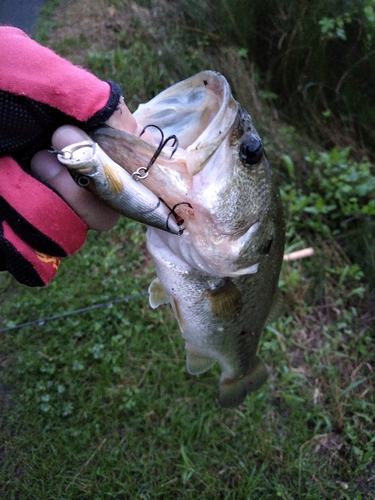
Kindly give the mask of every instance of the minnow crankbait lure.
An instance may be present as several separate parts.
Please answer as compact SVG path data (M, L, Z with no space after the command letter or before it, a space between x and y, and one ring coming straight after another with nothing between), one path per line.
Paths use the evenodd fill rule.
M164 204L162 199L157 196L143 184L135 180L130 174L111 159L96 142L86 140L68 146L57 152L57 159L67 167L78 185L87 189L95 194L118 213L135 220L177 235L182 234L183 230L181 223L177 223L168 206Z

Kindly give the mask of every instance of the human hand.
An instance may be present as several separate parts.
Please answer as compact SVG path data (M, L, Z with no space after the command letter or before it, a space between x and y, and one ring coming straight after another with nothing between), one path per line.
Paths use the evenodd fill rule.
M42 183L24 172L12 158L1 158L0 180L0 270L8 270L18 281L29 286L45 286L54 278L61 261L61 257L70 255L78 250L85 241L87 228L99 230L110 230L116 223L120 215L108 207L99 199L88 191L77 186L67 169L57 160L56 156L46 151L39 151L31 160L31 171ZM88 135L79 128L65 125L57 129L52 138L52 146L59 150L69 145L89 139ZM61 198L47 188L44 183L60 194ZM132 129L140 130L138 125L130 122Z
M7 48L1 51L0 126L0 271L8 271L19 281L29 286L43 286L48 284L56 274L61 258L76 252L84 243L88 227L101 230L112 228L120 216L88 192L78 187L56 157L45 151L32 155L51 145L51 131L57 129L52 140L53 147L60 149L70 144L82 141L86 137L82 130L69 127L57 128L66 123L73 123L87 129L105 124L135 135L141 134L140 128L121 97L121 87L113 82L104 82L82 68L73 65L50 50L38 44L21 31L10 26L0 26L0 46ZM33 156L32 167L33 175L30 175L30 160ZM143 139L152 140L145 131Z
M116 110L105 124L111 127L128 133L132 135L139 136L142 134L142 139L151 143L155 142L154 141L153 137L148 131L143 129L136 120L125 103L123 97L121 97L118 106Z
M97 230L109 230L115 225L120 215L108 207L88 191L79 187L75 182L66 168L58 161L56 156L46 151L39 151L33 158L31 162L31 170L39 179L57 191L66 202L88 226L89 228ZM87 134L77 127L71 126L62 126L54 132L52 139L52 145L55 149L60 150L67 146L90 138Z
M39 151L33 158L31 162L31 170L39 179L55 189L87 225L90 229L101 230L109 230L115 225L120 215L111 209L88 191L81 188L76 184L65 167L57 160L56 156L46 151ZM137 136L141 135L142 127L137 123L121 96L118 108L106 123L109 126ZM68 145L91 139L84 131L74 126L66 125L57 129L52 137L52 147L59 151ZM146 130L142 135L142 139L152 142L153 138Z

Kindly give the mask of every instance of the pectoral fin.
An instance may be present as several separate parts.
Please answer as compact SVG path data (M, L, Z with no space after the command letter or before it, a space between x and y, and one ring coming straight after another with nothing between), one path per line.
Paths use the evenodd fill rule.
M232 281L228 278L223 285L213 290L208 290L205 292L210 301L213 316L224 321L228 321L236 317L241 312L243 305L242 296L240 291Z
M209 369L215 364L216 360L212 358L201 355L193 351L186 349L186 361L187 371L193 375L197 375L205 372Z
M151 283L148 288L149 296L149 300L150 306L154 309L163 304L166 304L170 302L168 295L161 284L159 279L155 278Z
M268 375L267 368L260 359L256 356L248 373L235 379L223 379L220 384L218 401L221 407L227 408L236 407L242 403L247 395L261 387L266 382Z

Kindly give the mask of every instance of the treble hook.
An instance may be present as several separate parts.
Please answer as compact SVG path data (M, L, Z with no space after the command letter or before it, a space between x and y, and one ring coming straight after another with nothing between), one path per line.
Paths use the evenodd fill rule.
M147 167L141 167L136 171L132 175L133 179L137 181L142 180L148 177L148 172L157 159L161 152L168 142L172 139L173 141L172 147L174 147L170 156L170 159L176 151L178 147L179 143L178 139L176 135L172 135L164 140L164 134L160 127L156 125L150 124L145 126L142 131L139 137L141 137L148 127L153 127L158 129L161 135L161 140L158 147L149 162ZM144 172L143 174L140 172Z
M159 198L167 207L170 211L170 212L167 218L166 224L166 228L169 232L169 220L171 216L172 215L173 215L176 221L178 226L182 226L180 230L179 236L180 235L182 235L185 229L182 225L183 225L184 221L181 216L178 215L175 210L177 206L184 205L188 205L189 208L193 209L192 205L188 202L180 202L176 204L171 208L162 198Z

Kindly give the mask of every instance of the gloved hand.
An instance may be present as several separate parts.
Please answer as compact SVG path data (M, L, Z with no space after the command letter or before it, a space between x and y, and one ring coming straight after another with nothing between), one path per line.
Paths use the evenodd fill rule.
M76 185L66 170L54 156L45 151L35 154L53 145L57 149L82 140L76 128L64 127L52 133L62 125L71 124L87 130L104 122L133 134L140 133L138 125L123 101L120 87L112 82L103 82L88 72L61 58L48 49L39 45L20 30L10 27L0 27L0 261L0 270L7 270L20 282L29 286L43 286L48 284L55 275L62 257L70 255L81 247L85 240L88 227L99 229L109 229L117 220L118 216L89 193Z

